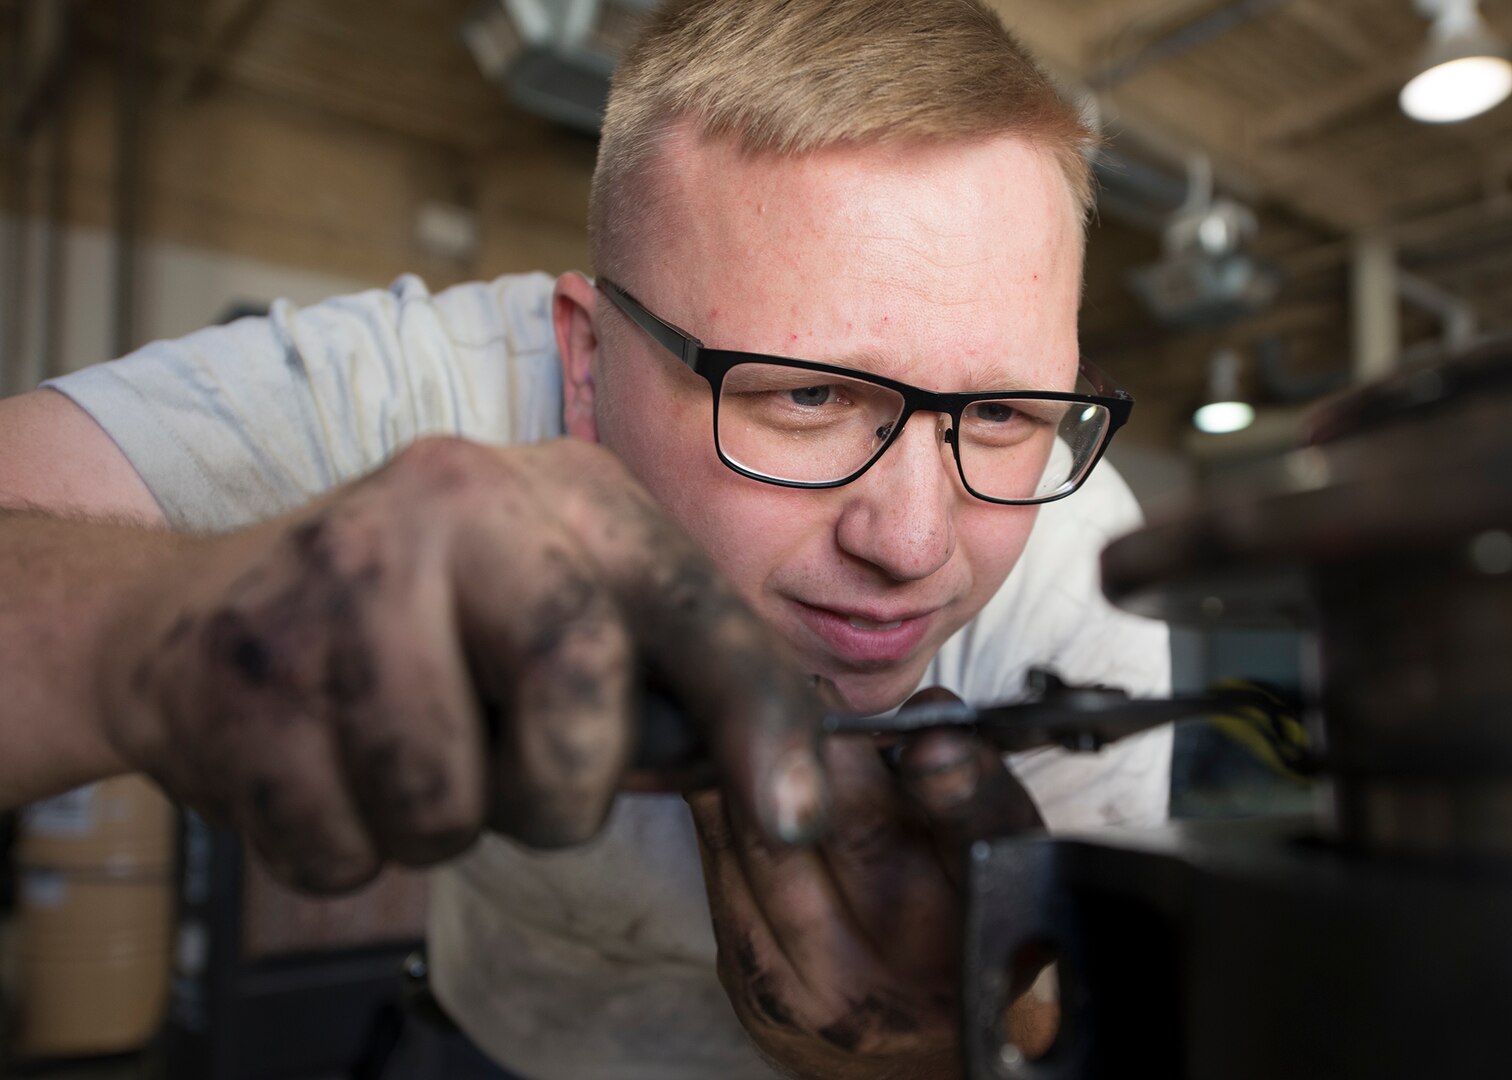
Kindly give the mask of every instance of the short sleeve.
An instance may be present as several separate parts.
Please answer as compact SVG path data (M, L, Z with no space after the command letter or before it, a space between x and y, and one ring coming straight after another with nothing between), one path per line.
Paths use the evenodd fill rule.
M303 307L279 300L265 317L246 318L173 341L155 342L124 358L44 384L74 400L102 426L141 475L174 528L223 530L283 512L380 465L406 444L424 435L445 434L498 442L543 438L560 431L560 385L549 319L551 278L532 274L463 286L433 296L418 278L406 275L392 286Z

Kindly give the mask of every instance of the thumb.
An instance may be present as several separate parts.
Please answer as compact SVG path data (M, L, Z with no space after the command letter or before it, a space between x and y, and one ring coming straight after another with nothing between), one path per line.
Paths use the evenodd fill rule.
M935 729L910 737L901 744L896 757L898 777L905 791L921 810L938 840L955 848L981 837L1006 835L1043 828L1043 820L1029 793L1007 768L999 751L974 735L957 730ZM960 699L949 691L935 686L918 692L907 704Z

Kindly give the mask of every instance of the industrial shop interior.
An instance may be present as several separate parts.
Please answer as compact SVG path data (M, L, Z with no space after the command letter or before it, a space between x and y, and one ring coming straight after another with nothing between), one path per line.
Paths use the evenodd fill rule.
M0 1076L63 1080L1103 1080L1387 1080L1507 1076L1512 1028L1512 229L1512 0L0 0Z

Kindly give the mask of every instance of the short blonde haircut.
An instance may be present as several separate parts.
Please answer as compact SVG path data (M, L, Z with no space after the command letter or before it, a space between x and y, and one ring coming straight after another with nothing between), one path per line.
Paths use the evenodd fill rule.
M1054 156L1084 217L1094 199L1088 152L1095 138L1028 53L979 0L671 0L655 14L616 72L604 122L590 201L589 227L591 256L598 273L621 274L628 254L648 238L652 180L663 141L674 126L689 121L704 138L735 137L746 152L797 155L840 145L911 139L942 141L1009 135L1032 141Z

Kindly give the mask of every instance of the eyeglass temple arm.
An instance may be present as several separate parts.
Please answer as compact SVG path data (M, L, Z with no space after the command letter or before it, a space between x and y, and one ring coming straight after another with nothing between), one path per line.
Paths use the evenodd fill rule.
M695 368L697 357L703 346L698 340L675 326L662 320L643 306L633 297L611 281L601 277L596 283L626 315L655 340L691 368Z
M1089 360L1084 358L1080 362L1081 371L1084 377L1101 396L1118 398L1133 402L1133 397L1105 372Z

